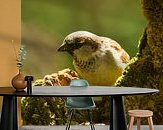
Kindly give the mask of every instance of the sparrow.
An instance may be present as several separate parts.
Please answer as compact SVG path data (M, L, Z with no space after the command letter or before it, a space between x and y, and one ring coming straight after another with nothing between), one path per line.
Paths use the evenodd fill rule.
M130 59L128 53L115 41L109 38L96 35L87 31L76 31L66 36L62 44L58 49L59 52L67 52L72 56L73 60L73 64L75 69L80 76L88 81L91 85L104 86L113 86L117 79L117 78L121 76L124 69L127 65Z

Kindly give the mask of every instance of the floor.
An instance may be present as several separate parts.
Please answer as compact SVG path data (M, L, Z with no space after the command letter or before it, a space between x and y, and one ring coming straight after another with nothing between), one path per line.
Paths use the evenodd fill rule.
M65 130L65 126L21 126L23 127L19 128L19 130ZM88 126L72 125L74 126L71 126L70 130L90 130L90 127ZM106 125L97 125L95 126L96 130L107 130L110 128ZM154 128L154 130L163 130L163 125L155 125ZM146 125L142 125L141 128L141 130L149 130L149 127ZM133 128L133 130L137 130L135 125Z

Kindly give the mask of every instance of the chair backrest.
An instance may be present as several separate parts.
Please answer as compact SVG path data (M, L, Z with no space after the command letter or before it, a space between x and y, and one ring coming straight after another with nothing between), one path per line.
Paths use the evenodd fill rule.
M81 79L73 79L75 80L71 80L70 85L70 87L88 87L89 86L89 82L88 84L87 80Z

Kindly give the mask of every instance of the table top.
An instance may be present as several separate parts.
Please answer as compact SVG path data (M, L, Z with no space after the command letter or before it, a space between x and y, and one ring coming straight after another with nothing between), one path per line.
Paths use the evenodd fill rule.
M104 86L96 86L82 87L78 87L74 88L67 86L36 86L32 87L32 94L28 94L26 90L25 88L25 90L21 92L17 92L13 87L0 87L0 96L10 96L10 95L22 97L35 97L33 96L39 97L43 96L44 97L64 97L75 96L73 97L82 96L89 96L93 97L98 96L117 96L134 95L151 94L159 92L159 90L155 89L144 88L130 87L122 87Z

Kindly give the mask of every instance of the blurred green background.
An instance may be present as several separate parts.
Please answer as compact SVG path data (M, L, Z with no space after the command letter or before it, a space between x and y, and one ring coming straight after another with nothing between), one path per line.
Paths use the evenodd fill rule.
M26 75L30 74L36 78L43 78L45 74L50 74L62 69L69 68L73 69L71 57L65 53L61 53L57 52L57 48L62 44L62 42L66 35L75 31L84 30L89 31L98 35L108 37L115 40L129 53L130 57L132 57L137 53L138 49L138 42L144 29L146 26L147 22L142 13L140 0L133 0L135 1L127 0L22 0L22 44L25 44L27 49L27 55L23 71Z

